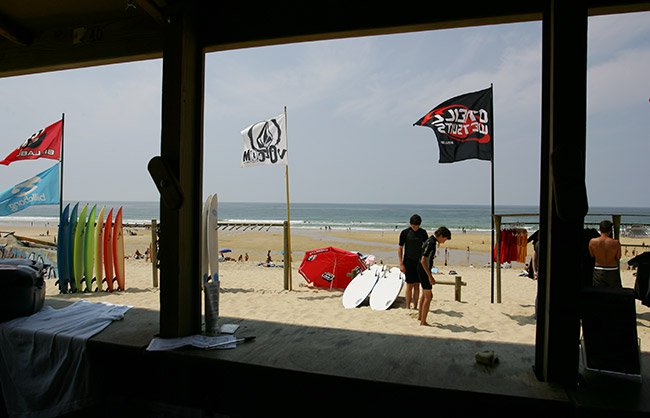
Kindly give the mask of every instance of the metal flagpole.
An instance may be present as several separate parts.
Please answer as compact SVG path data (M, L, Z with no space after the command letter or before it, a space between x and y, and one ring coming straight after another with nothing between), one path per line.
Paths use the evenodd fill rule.
M59 219L62 213L63 207L63 164L64 148L63 144L64 138L64 123L65 125L64 118L66 114L62 113L61 135L60 152L60 160L59 158L60 168L59 172L60 178L60 192L59 215Z
M290 217L290 209L289 186L288 163L288 159L285 167L285 178L286 200L287 222L287 232L288 238L287 253L284 258L284 264L288 263L289 268L288 271L288 290L292 290L292 261L291 240ZM287 147L287 154L288 152L287 110L285 105L284 106L285 126L285 136Z
M492 115L489 116L492 118L492 126L493 128L491 144L492 148L491 157L490 163L491 161L491 246L490 250L491 268L491 303L494 303L494 257L495 233L494 222L495 208L494 185L494 109L492 105ZM493 84L491 83L492 102L493 100Z

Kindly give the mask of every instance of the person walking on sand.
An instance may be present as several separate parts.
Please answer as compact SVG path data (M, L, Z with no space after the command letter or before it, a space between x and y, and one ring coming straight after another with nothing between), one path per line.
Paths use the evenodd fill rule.
M406 287L405 292L406 308L411 310L411 301L413 304L413 308L418 310L418 305L420 281L418 274L418 267L422 253L422 245L428 237L426 230L420 228L422 220L418 214L413 214L409 221L411 227L402 230L399 236L398 253L399 266L400 270L405 276Z
M441 226L435 231L433 235L426 240L422 248L422 254L420 262L418 266L418 271L422 288L422 294L419 305L418 318L420 321L420 325L428 326L427 318L432 298L432 287L436 282L432 272L433 262L435 257L437 244L442 244L451 239L451 232L447 227Z
M589 254L595 259L595 263L593 275L593 287L609 287L620 288L622 287L619 264L621 256L621 245L619 240L612 238L612 229L613 225L611 221L605 220L600 222L599 229L600 236L589 241Z

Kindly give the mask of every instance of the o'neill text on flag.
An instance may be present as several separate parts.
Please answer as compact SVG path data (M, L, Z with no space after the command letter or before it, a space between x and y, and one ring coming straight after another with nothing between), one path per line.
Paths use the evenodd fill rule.
M0 193L0 216L10 215L31 206L38 205L58 204L60 199L59 194L59 164L55 164L54 166Z
M281 114L275 118L256 123L248 127L241 131L243 138L243 150L241 166L246 167L256 165L288 165L288 155L285 120L285 115Z
M440 153L439 163L448 163L470 159L491 160L493 155L493 102L492 87L483 90L469 93L452 98L441 103L416 122L413 126L427 126L433 129L438 141Z

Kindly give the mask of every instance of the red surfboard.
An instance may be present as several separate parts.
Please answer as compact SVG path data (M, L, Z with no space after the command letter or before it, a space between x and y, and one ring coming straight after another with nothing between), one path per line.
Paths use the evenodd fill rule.
M116 215L113 230L113 262L118 289L122 291L125 290L125 276L124 253L123 231L122 220L122 207L120 207Z
M113 228L112 215L113 211L112 207L108 213L104 226L103 243L104 258L103 256L105 275L105 279L107 286L107 291L111 292L114 290L113 283L114 278L113 265Z

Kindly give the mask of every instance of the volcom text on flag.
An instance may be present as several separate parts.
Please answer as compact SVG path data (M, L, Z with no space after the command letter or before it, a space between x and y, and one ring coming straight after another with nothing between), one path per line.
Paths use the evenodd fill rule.
M243 149L241 167L246 167L256 165L288 165L288 155L285 120L285 115L282 114L274 118L256 123L241 131L243 138Z
M493 104L492 87L487 89L458 96L441 103L416 122L413 126L427 126L433 129L437 138L440 154L439 163L448 163L470 159L491 160L493 155Z
M0 216L10 215L31 206L40 205L58 204L60 199L59 192L59 165L58 163L50 168L0 193Z
M45 158L59 160L60 156L63 124L63 120L59 120L53 124L33 134L28 138L21 145L8 155L0 163L6 165L19 160L31 160L41 158Z

